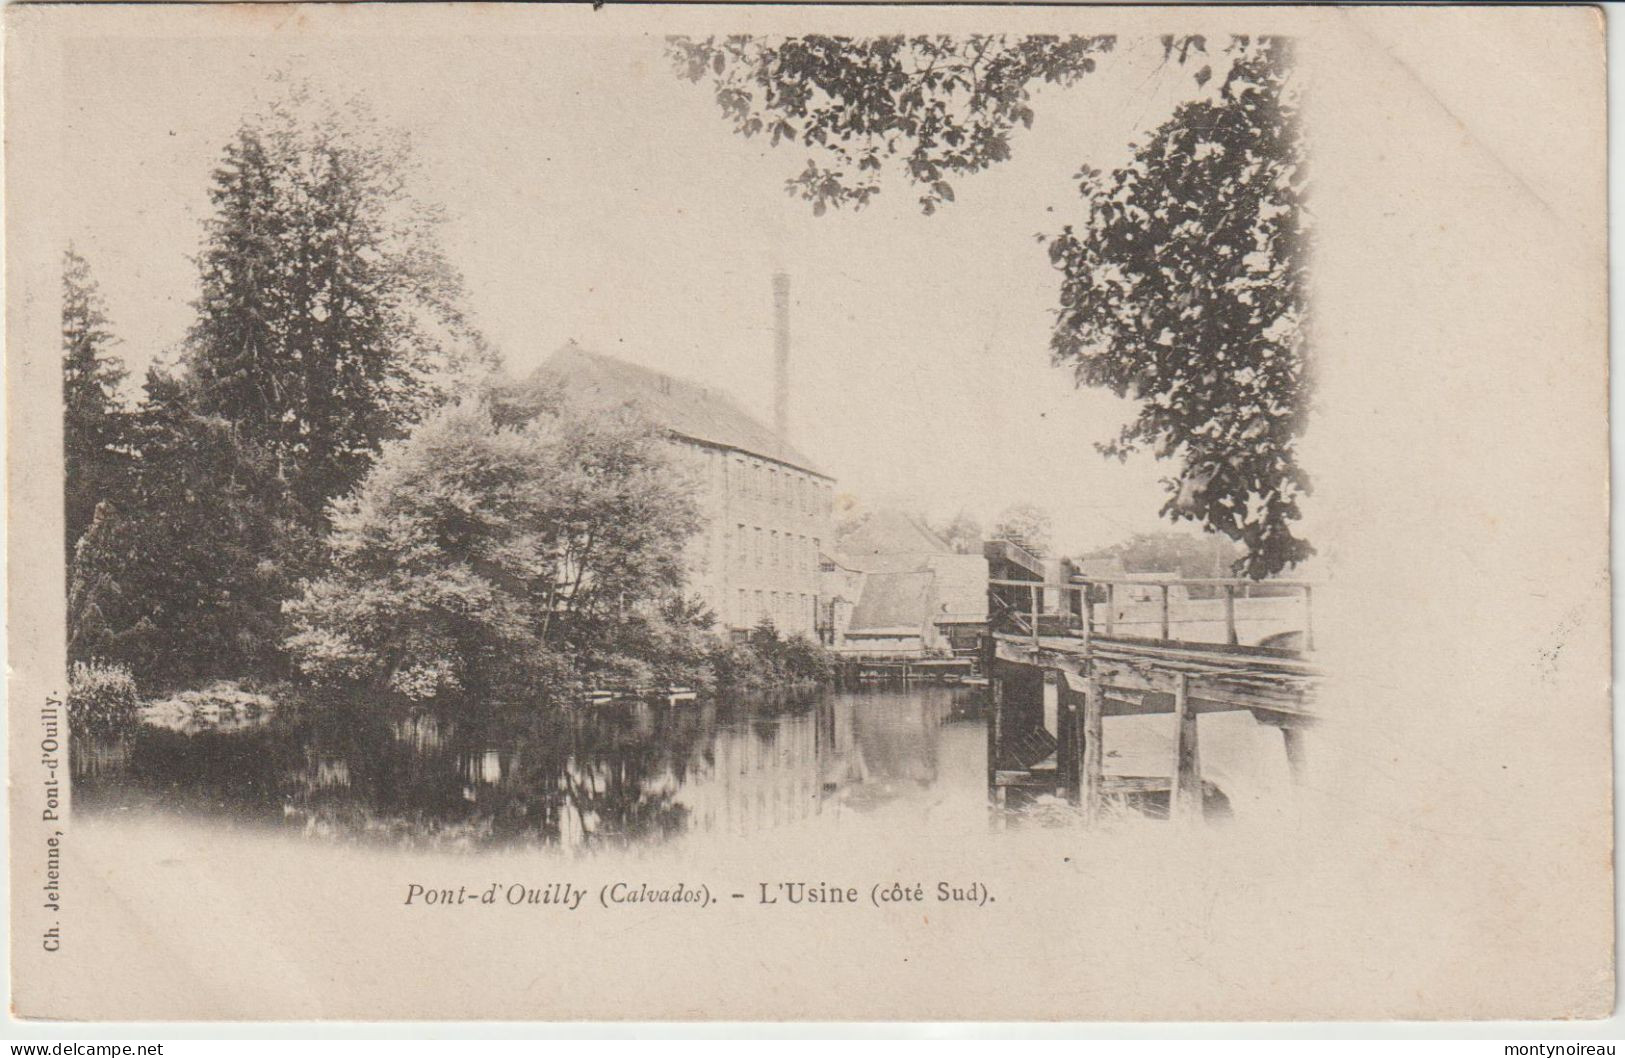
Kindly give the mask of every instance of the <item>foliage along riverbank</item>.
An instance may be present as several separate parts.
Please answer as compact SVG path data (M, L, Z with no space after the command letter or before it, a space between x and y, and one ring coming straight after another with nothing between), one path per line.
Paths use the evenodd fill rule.
M68 711L75 731L104 735L129 729L142 721L172 728L218 730L267 717L286 704L331 701L323 684L309 680L217 679L195 687L159 690L144 695L128 669L116 663L80 662L70 669ZM667 669L666 675L681 682L594 684L582 679L566 680L549 687L537 687L516 707L531 710L584 702L595 691L618 700L659 699L676 690L692 691L701 700L730 700L743 693L774 698L828 686L835 672L831 653L801 636L784 636L765 621L740 642L715 640L684 663ZM485 710L491 703L449 696L431 703L444 707ZM402 693L374 695L376 701L409 709L419 704Z
M406 140L354 106L334 107L296 85L260 113L247 115L207 178L213 211L201 230L195 317L174 363L154 362L132 404L114 330L88 262L69 248L62 267L69 649L74 714L85 722L127 718L136 700L230 683L284 683L420 701L565 701L593 689L766 687L820 681L829 671L819 647L760 627L739 644L722 639L712 615L684 594L686 546L701 527L691 483L670 458L664 434L631 407L586 407L497 378L498 355L465 312L463 282L441 249L439 211L416 191L420 176Z

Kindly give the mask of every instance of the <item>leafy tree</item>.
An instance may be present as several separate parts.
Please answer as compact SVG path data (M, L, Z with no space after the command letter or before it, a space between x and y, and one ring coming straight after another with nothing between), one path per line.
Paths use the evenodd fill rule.
M1052 521L1047 511L1031 503L1019 503L1006 508L999 516L992 532L992 538L1008 540L1020 544L1035 555L1045 557L1051 549Z
M1138 415L1103 452L1121 457L1142 446L1178 463L1162 513L1175 521L1190 519L1247 547L1237 569L1257 578L1276 573L1314 552L1292 529L1310 482L1296 462L1308 406L1306 178L1289 42L1276 38L1234 38L1215 56L1202 36L1161 37L1164 60L1193 66L1197 94L1137 149L1133 163L1109 175L1085 168L1078 176L1087 218L1044 240L1063 281L1051 354L1082 385L1099 386L1141 402ZM928 214L954 197L936 184L944 174L968 175L1008 156L1013 121L1032 122L1027 86L1036 79L1071 85L1113 44L1111 38L809 38L671 39L668 48L680 75L694 82L710 77L724 115L743 136L771 131L774 143L800 140L825 156L787 183L819 211L849 202L859 208L874 195L883 165L897 159L910 180L928 187L921 204ZM990 56L1006 62L990 96L983 65Z
M1136 533L1127 541L1086 554L1084 558L1120 558L1128 573L1163 572L1189 579L1221 578L1229 576L1241 551L1229 538L1211 534L1197 534L1186 532Z
M197 321L189 334L185 366L195 386L198 411L229 421L248 444L269 454L309 523L318 524L326 502L358 483L385 440L399 437L446 397L456 371L490 364L490 352L459 311L461 280L440 251L436 234L441 215L413 195L415 169L407 140L380 128L358 104L338 109L296 88L240 127L215 171L210 196L215 208L199 260L201 288Z
M305 672L318 679L361 683L424 698L455 694L533 696L582 680L649 679L662 658L638 657L634 646L660 640L661 606L682 592L685 543L698 527L698 513L668 457L661 432L630 409L578 408L511 426L499 426L487 400L448 405L405 440L392 442L356 492L333 503L328 572L305 583L302 595L287 607L295 629L287 644Z
M956 554L981 554L984 537L984 533L981 523L967 511L961 509L944 525L931 527L948 545Z
M839 493L834 497L832 516L834 536L833 545L837 553L847 553L854 538L866 527L874 513L855 496L849 493Z
M108 349L116 342L108 327L104 305L86 260L71 248L64 254L62 303L65 520L65 542L70 559L75 545L89 526L98 503L112 495L128 469L127 451L128 417L118 390L127 373L121 362Z
M880 191L881 171L894 161L920 193L919 201L926 214L955 199L950 177L973 174L1009 157L1015 126L1031 127L1035 116L1029 102L1033 84L1071 85L1095 69L1098 56L1114 48L1114 36L1016 36L978 34L858 38L815 35L774 39L737 35L719 39L668 38L668 53L679 75L694 83L710 77L719 107L742 136L768 135L773 145L800 142L810 153L805 169L785 182L787 191L810 202L816 215L847 204L859 209Z
M1291 531L1310 480L1297 464L1297 445L1308 411L1305 173L1288 49L1282 41L1266 40L1255 45L1237 44L1239 55L1213 97L1184 104L1137 150L1133 162L1109 175L1085 168L1079 177L1089 216L1081 228L1068 227L1049 242L1051 258L1062 275L1061 307L1051 345L1057 363L1071 367L1079 384L1103 387L1139 403L1139 413L1102 452L1121 457L1143 447L1180 464L1161 513L1240 541L1248 550L1239 567L1253 578L1272 574L1309 556L1313 548Z

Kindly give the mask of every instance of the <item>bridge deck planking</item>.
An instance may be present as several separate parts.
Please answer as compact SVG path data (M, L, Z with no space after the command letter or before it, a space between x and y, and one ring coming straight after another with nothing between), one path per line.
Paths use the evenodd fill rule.
M1317 722L1316 690L1324 675L1313 654L1312 584L1305 582L1274 582L1274 586L1301 589L1291 631L1307 650L1240 642L1239 594L1251 594L1254 584L1232 580L1195 581L1124 577L1073 577L1065 584L993 577L989 579L989 626L982 649L991 691L989 735L989 794L995 807L1003 808L1007 789L1052 788L1082 807L1085 824L1096 821L1109 794L1168 794L1171 820L1201 817L1207 785L1200 777L1198 714L1247 710L1257 722L1280 729L1294 781L1304 781L1304 730ZM1102 718L1171 713L1177 720L1170 776L1123 779L1104 775ZM1033 723L1035 706L1060 743L1052 767L1013 769L994 758L1007 736L1006 711L1015 693L1023 697L1017 725ZM1193 618L1194 600L1172 601L1172 590L1181 584L1221 589L1217 620ZM1155 592L1152 606L1135 605L1138 593ZM1061 607L1051 609L1055 592L1060 592Z
M1173 713L1173 697L1179 677L1185 678L1193 710L1200 713L1246 709L1271 715L1283 722L1306 722L1314 717L1313 694L1320 672L1311 662L1286 652L1256 650L1212 644L1146 642L1094 637L1088 641L1065 637L1041 637L1036 647L1030 637L997 633L997 659L1010 663L1055 669L1079 678L1092 674L1098 677L1105 691L1103 709L1106 716Z

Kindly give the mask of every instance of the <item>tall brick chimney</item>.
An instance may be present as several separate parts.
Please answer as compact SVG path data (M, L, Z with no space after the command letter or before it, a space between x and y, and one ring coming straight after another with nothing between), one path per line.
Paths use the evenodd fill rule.
M789 363L790 353L789 308L790 280L788 274L780 272L773 275L774 311L775 315L774 332L774 391L773 426L780 439L787 439L789 430Z

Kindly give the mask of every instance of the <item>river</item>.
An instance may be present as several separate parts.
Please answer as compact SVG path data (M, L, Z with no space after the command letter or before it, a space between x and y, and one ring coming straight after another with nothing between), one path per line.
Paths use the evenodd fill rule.
M161 813L338 839L426 847L581 846L659 843L696 832L746 836L773 828L836 825L842 816L896 813L910 821L949 799L980 821L985 810L985 735L975 692L942 685L894 689L829 690L786 699L602 704L554 711L492 710L478 714L391 710L348 701L273 710L252 720L179 728L143 723L122 734L77 738L72 751L76 813Z
M590 705L563 710L405 711L350 701L277 708L255 718L171 726L143 723L119 735L74 738L74 812L100 816L160 815L344 842L437 849L650 847L700 837L750 840L774 831L799 840L939 835L946 840L987 825L986 746L979 692L945 685L819 691L793 698ZM1277 734L1240 713L1203 717L1204 776L1225 794L1226 810L1282 788L1286 766ZM1167 716L1108 719L1107 774L1167 775L1172 751Z

